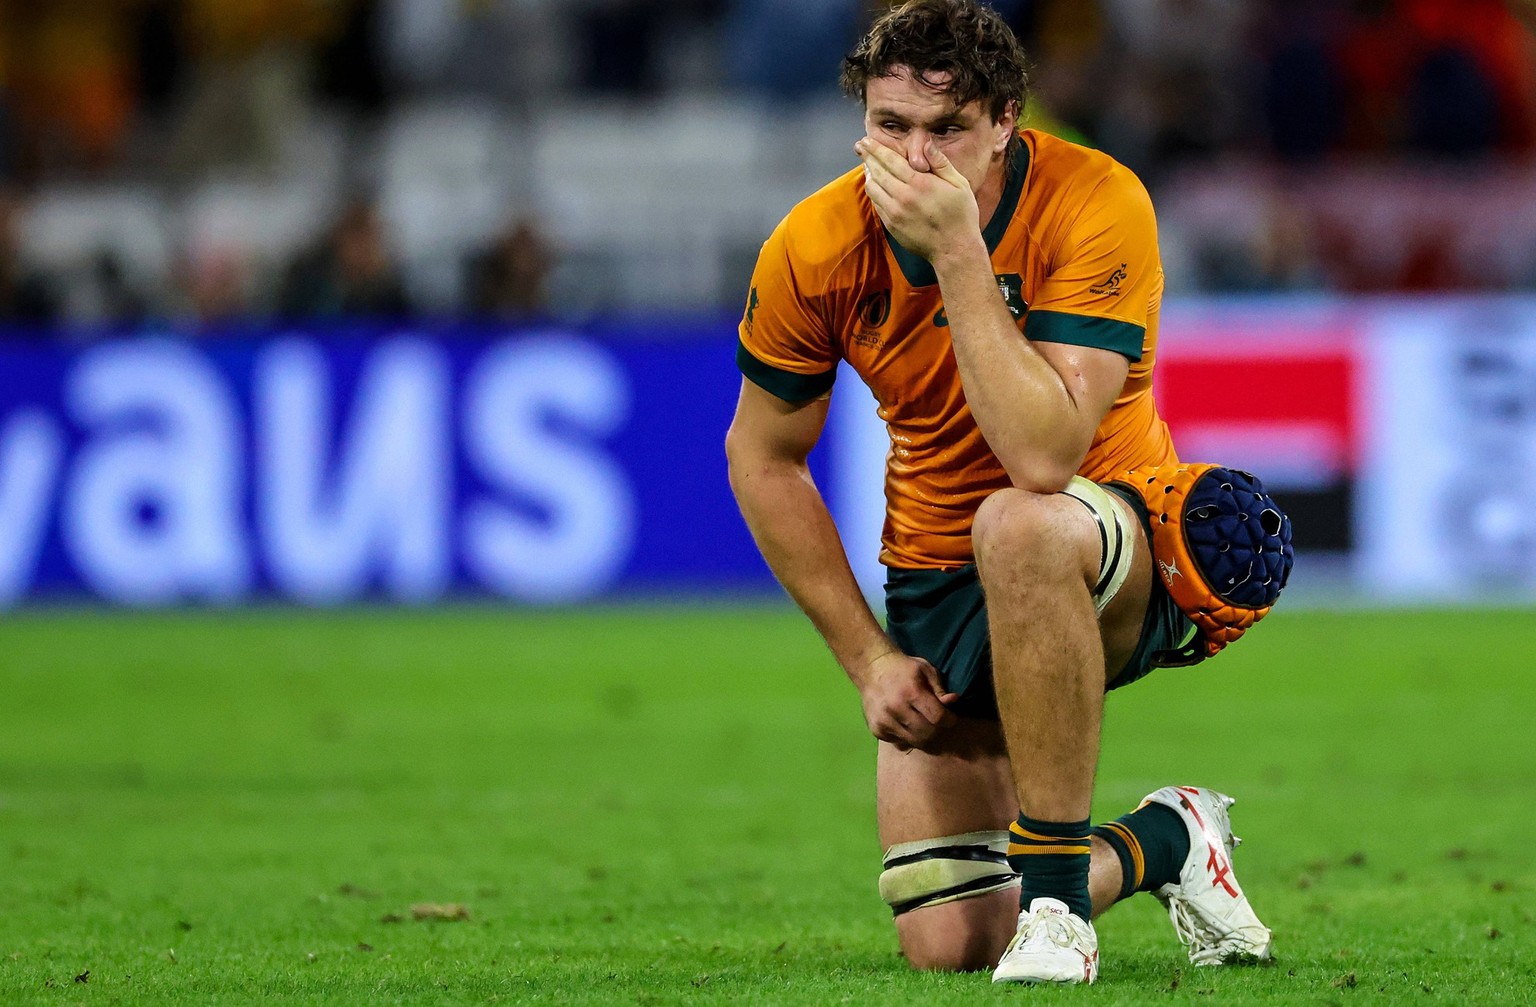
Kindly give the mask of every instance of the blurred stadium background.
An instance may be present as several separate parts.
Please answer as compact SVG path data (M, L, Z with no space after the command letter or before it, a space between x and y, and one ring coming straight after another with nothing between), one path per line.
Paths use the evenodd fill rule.
M902 977L875 878L870 749L853 696L760 562L726 487L722 442L738 389L734 332L757 247L792 203L851 166L861 112L835 94L836 62L879 5L847 0L0 0L0 696L0 1001L205 1003L260 989L263 1003L890 1002L976 1003L976 977ZM1148 790L1191 773L1243 796L1244 878L1283 940L1288 969L1180 981L1176 951L1151 903L1110 917L1124 1003L1226 990L1332 1002L1357 984L1423 1003L1529 1002L1530 964L1528 657L1536 575L1536 56L1530 0L997 0L1037 61L1030 123L1103 148L1138 171L1154 195L1168 282L1158 373L1160 402L1183 455L1257 470L1294 514L1300 554L1282 611L1207 671L1160 674L1112 702L1096 813L1115 814ZM872 594L886 437L867 394L845 375L813 466ZM408 922L420 901L469 905L470 925ZM1203 718L1166 730L1194 696Z
M793 202L850 166L860 112L833 92L837 60L877 6L844 0L6 0L0 17L0 604L96 598L116 603L430 601L467 594L538 603L641 594L772 590L726 493L717 446L734 397L733 326L758 243ZM998 0L1036 59L1032 123L1104 148L1142 174L1157 203L1168 283L1160 396L1184 453L1257 469L1291 504L1304 554L1294 592L1415 600L1529 596L1536 585L1536 521L1527 505L1536 440L1536 76L1531 5L1520 0L1098 0ZM846 381L820 476L861 557L877 522L882 435L854 383Z

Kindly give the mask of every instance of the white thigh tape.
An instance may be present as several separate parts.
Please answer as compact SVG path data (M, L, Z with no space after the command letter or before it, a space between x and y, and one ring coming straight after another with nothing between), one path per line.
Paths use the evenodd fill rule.
M1122 587L1131 569L1134 555L1134 540L1131 536L1140 529L1128 528L1121 507L1116 506L1112 492L1080 476L1074 476L1063 492L1084 504L1094 518L1099 534L1102 548L1098 579L1093 591L1096 612L1101 614Z

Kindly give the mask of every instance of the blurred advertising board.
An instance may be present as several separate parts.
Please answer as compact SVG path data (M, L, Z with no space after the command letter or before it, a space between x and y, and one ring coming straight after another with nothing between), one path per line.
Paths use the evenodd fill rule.
M707 596L774 589L729 494L722 445L740 380L734 366L734 318L612 322L566 328L343 326L324 330L260 329L216 339L140 338L49 346L0 336L0 605L92 599L127 605L420 603L479 596L532 604L643 596ZM1184 459L1217 461L1258 472L1296 518L1302 582L1325 556L1369 597L1390 601L1532 598L1536 590L1536 298L1420 301L1262 300L1176 301L1165 310L1157 380L1161 406ZM886 433L856 376L842 375L814 468L866 590L878 595Z
M618 593L766 588L770 580L738 516L726 480L722 443L737 392L733 327L713 319L706 323L598 325L580 331L453 328L430 331L355 326L324 332L275 331L220 340L132 339L62 349L0 342L0 604L86 596L129 605L241 602L263 598L319 605L364 601L427 602L454 595L485 595L532 603L574 601Z
M1362 497L1357 513L1361 581L1382 597L1431 600L1507 600L1536 598L1536 331L1536 297L1498 299L1465 299L1431 304L1399 303L1372 314L1368 343L1371 366L1371 428L1360 479L1374 490Z

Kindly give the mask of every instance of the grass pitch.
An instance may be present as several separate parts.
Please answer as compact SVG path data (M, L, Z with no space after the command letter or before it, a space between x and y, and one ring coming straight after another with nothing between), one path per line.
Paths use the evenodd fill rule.
M1100 920L1103 976L1094 989L993 989L985 976L919 976L904 969L874 885L880 862L872 827L872 745L852 693L801 618L778 607L529 613L473 609L398 613L11 614L0 626L0 1004L932 1003L1528 1004L1536 997L1536 893L1532 649L1532 612L1280 613L1205 669L1164 671L1111 697L1096 819L1120 814L1150 790L1173 781L1208 784L1237 795L1238 873L1276 937L1276 967L1197 971L1187 965L1157 904L1141 895Z

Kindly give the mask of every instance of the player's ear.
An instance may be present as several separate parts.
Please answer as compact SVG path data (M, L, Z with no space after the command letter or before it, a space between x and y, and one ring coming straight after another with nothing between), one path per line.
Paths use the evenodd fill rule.
M996 132L994 152L999 154L1006 150L1017 130L1018 124L1018 100L1010 99L1006 104L995 124Z

